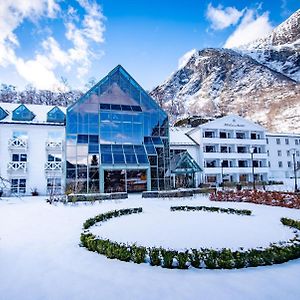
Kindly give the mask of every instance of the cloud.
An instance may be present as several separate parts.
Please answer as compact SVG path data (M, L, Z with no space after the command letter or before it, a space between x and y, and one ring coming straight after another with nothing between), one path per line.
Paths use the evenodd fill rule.
M82 19L80 19L75 8L71 6L64 12L62 11L58 0L32 0L28 1L18 0L7 0L0 7L0 66L13 65L20 76L33 85L38 88L45 89L50 89L61 88L62 84L55 74L56 68L63 67L67 72L75 68L77 77L81 79L88 71L91 64L91 59L102 54L93 51L93 43L103 43L105 30L104 23L105 18L100 7L95 0L77 0L84 12ZM61 17L64 21L65 29L65 38L71 42L71 46L65 50L53 36L49 35L41 41L40 48L31 59L24 59L16 54L16 47L22 48L15 31L25 20L29 20L37 24L41 18L53 18Z
M178 64L178 69L180 69L184 67L188 62L192 56L193 55L196 53L196 49L193 49L187 52L180 58L179 57Z
M234 7L228 7L224 8L220 5L217 7L213 7L211 3L210 3L207 8L206 15L207 19L211 22L211 27L215 30L221 30L233 25L237 24L244 12L244 10L240 11L238 10Z
M255 10L251 9L247 9L247 10L236 30L231 34L227 40L224 45L225 48L235 48L249 43L254 41L267 35L271 32L273 28L270 22L269 18L269 14L270 13L266 12L261 15L258 14Z

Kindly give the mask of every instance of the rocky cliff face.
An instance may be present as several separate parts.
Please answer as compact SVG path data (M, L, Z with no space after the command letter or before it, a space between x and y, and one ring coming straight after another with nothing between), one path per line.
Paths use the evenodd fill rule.
M249 55L253 58L272 69L282 73L299 82L300 82L300 9L291 16L288 19L273 30L270 35L266 36L265 38L259 39L249 44L243 46L236 50Z
M298 83L300 76L300 67L299 42L300 38L299 15L300 11L297 12L274 30L270 36L235 50L223 49L206 49L199 51L195 51L188 61L164 82L153 90L151 94L169 113L173 121L192 115L198 115L208 117L225 114L236 113L260 123L271 131L288 132L300 132L300 83Z

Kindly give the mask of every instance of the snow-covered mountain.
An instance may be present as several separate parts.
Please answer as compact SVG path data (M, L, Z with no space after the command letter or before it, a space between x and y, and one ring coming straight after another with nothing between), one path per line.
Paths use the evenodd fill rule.
M300 8L286 20L277 27L267 36L245 45L241 46L237 50L249 55L258 61L272 69L282 73L299 82L300 82Z
M150 93L170 114L172 121L192 115L209 116L214 116L232 113L236 113L260 123L271 131L288 132L300 132L300 83L296 81L300 80L300 57L299 50L300 32L299 21L300 9L283 23L273 30L271 35L243 47L238 50L220 49L207 49L192 52L185 64L160 85Z

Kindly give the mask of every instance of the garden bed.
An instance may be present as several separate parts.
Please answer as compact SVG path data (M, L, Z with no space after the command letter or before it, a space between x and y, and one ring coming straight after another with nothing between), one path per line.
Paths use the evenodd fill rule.
M83 194L71 194L67 195L67 202L82 202L86 201L90 202L106 200L113 200L122 199L126 199L128 198L128 194L124 192L121 192L117 193L103 193Z
M187 189L182 189L163 191L146 191L142 193L142 197L145 198L178 198L191 197L197 194L209 194L213 192L215 192L215 188L191 188Z
M247 202L251 203L268 205L300 209L300 193L284 192L265 191L253 190L245 190L241 191L219 191L215 193L210 194L210 201L239 202Z

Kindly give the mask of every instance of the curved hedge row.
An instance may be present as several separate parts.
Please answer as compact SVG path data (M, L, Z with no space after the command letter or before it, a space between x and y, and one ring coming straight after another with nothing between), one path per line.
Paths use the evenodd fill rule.
M122 261L138 263L149 263L153 266L160 266L166 268L170 268L187 269L191 266L196 268L217 269L227 269L253 267L270 265L283 263L293 259L300 258L300 241L297 234L291 239L285 242L273 243L269 247L262 249L237 250L233 251L227 248L219 249L199 248L201 249L189 249L185 251L178 251L170 249L165 249L161 247L147 247L131 244L121 243L98 237L86 230L81 235L81 245L85 247L89 250L106 256L111 259L118 259ZM111 218L142 212L142 208L131 208L112 211L97 216L88 220L84 224L84 228L87 229L96 223L106 221ZM296 221L291 219L283 218L281 220L282 224L293 228L300 229L300 221Z
M248 215L248 216L252 214L252 211L250 210L243 209L243 210L231 208L221 208L217 207L199 206L173 206L169 208L172 211L205 211L214 212L231 214L244 215Z

